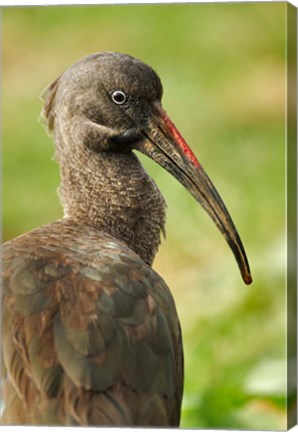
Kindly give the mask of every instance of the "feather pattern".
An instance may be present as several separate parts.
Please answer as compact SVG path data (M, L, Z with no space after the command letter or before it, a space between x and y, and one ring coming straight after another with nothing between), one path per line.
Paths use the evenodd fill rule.
M18 399L18 412L4 417L6 423L15 422L15 416L25 424L43 424L46 418L48 424L91 425L165 425L169 423L178 425L181 399L174 393L177 382L182 390L181 335L173 298L164 281L127 246L104 233L65 219L30 232L4 245L3 254L3 268L5 325L3 329L4 345L4 361L8 376L16 391L13 399Z

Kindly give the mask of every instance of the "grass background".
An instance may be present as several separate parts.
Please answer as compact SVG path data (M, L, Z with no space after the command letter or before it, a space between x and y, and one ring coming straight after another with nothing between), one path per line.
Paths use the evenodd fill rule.
M142 161L165 195L168 205L167 235L153 266L167 282L174 294L183 329L186 371L182 421L181 427L213 428L282 429L286 428L285 269L285 57L286 3L200 4L27 7L6 8L2 10L2 34L3 54L2 73L3 241L7 240L33 228L62 217L62 211L55 192L59 182L58 165L52 160L53 148L51 140L37 121L42 105L38 97L45 86L74 62L89 53L106 50L125 52L142 59L157 70L164 84L163 105L197 155L229 208L244 243L250 261L254 282L249 288L243 284L232 255L223 239L203 211L176 181L149 160L141 156Z

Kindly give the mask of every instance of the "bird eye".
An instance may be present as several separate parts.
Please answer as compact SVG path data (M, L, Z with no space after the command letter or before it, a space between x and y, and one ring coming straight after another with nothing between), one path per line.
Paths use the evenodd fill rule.
M113 102L119 105L121 105L126 102L127 98L126 94L122 91L121 90L117 90L112 93L112 98Z

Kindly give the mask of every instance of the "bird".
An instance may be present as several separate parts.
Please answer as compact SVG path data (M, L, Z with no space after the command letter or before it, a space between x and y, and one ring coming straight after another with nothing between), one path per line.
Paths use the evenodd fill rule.
M129 55L115 52L100 52L88 55L71 66L44 90L42 114L45 124L55 143L55 157L60 167L61 181L58 192L64 211L63 218L40 227L4 243L2 247L2 307L3 311L2 340L4 403L3 424L43 425L179 427L184 376L183 347L181 329L173 297L164 280L151 268L165 230L166 202L154 181L145 170L137 156L138 152L146 155L175 177L200 204L214 222L232 250L245 283L250 284L252 279L246 254L237 230L220 196L197 158L162 106L163 87L159 77L152 67Z

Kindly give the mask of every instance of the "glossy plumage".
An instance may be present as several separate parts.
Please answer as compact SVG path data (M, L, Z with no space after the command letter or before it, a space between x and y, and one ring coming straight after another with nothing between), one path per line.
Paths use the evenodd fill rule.
M173 299L164 281L130 249L124 244L105 234L67 219L35 230L4 245L3 280L5 298L4 337L4 359L10 382L7 392L11 392L13 385L15 395L7 400L4 422L10 424L129 425L178 425L181 399L183 368L181 354L181 336ZM176 389L177 383L180 389L178 398Z

